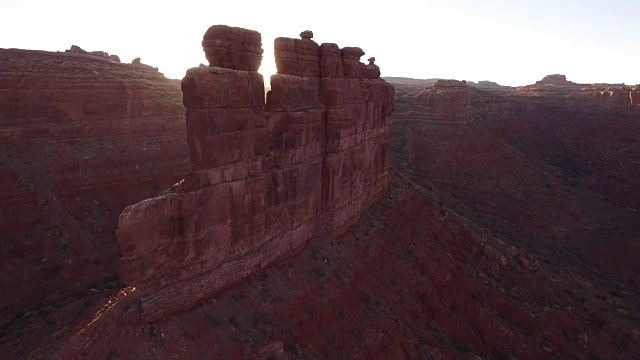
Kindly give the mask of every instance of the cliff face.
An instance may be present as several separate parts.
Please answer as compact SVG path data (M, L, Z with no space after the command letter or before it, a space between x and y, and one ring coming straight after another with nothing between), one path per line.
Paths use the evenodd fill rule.
M2 322L12 320L17 311L25 313L46 304L60 304L88 292L115 286L118 252L114 236L117 217L124 207L154 194L179 180L189 168L184 115L178 82L167 79L154 68L143 64L121 64L118 59L101 52L89 54L74 46L70 52L58 53L10 49L0 49L0 214L0 233L4 236L0 254L2 269L0 280L0 303L4 305Z
M81 335L51 342L65 343L61 358L140 358L152 353L159 358L197 358L203 355L234 359L297 358L421 358L448 359L516 357L520 359L567 358L640 359L640 333L635 315L640 311L637 272L628 272L628 263L637 268L637 214L584 188L581 183L571 184L572 178L537 153L556 144L552 131L534 133L536 119L562 123L563 118L545 118L546 106L563 99L531 96L500 96L450 81L418 92L398 86L398 99L411 111L394 112L389 137L392 156L388 197L367 210L359 223L338 238L312 239L304 249L199 306L149 325L144 322L137 305L140 291L112 301L100 319L86 318ZM297 148L299 132L288 131L285 122L276 137L279 147ZM200 144L208 139L204 136L190 144L202 160L218 161ZM185 206L177 190L178 210L210 205L204 196ZM185 217L193 225L178 227L180 234L212 219L203 215L198 219ZM589 123L603 123L612 133L620 131L614 117ZM600 251L587 257L582 250L595 239ZM605 148L591 148L587 154L594 159L603 156ZM577 118L569 124L578 131L586 123ZM211 121L206 129L223 129L221 121ZM616 273L609 274L602 261L613 263ZM187 249L194 241L174 236ZM248 134L246 140L256 152L256 142ZM297 109L316 109L323 108L315 103ZM230 219L242 219L240 211L233 211ZM232 271L244 268L234 258ZM157 257L148 263L158 272ZM139 214L149 220L150 214L130 212L127 217ZM210 171L211 165L203 165L197 172ZM265 215L266 224L280 219ZM275 90L268 99L281 99ZM228 253L233 244L218 248ZM154 238L166 243L171 236ZM187 257L181 264L193 268ZM623 255L611 262L610 254ZM248 245L235 237L237 246ZM256 119L255 133L262 131ZM280 128L275 121L266 127ZM625 249L624 235L631 240ZM227 70L210 68L215 73ZM296 63L284 65L296 69ZM142 298L148 304L149 294Z
M403 96L404 111L394 113L392 128L400 143L396 151L420 184L436 187L445 193L452 206L496 232L512 238L514 243L529 247L531 251L548 252L550 257L559 256L553 252L573 254L592 267L617 279L634 279L640 257L633 235L638 231L637 211L640 207L640 199L637 190L640 185L640 112L637 87L606 84L578 84L567 81L565 77L556 75L507 95L482 91L465 86L431 87ZM567 258L557 258L558 263L567 263ZM603 275L605 283L611 280Z
M431 177L445 173L456 173L455 168L462 172L489 162L499 162L505 159L477 159L484 154L495 156L495 146L503 147L501 154L511 153L517 158L525 154L551 167L549 171L559 171L588 188L608 196L629 207L636 208L640 205L640 199L634 189L639 186L638 139L640 108L637 100L640 93L637 87L611 84L579 84L571 82L561 75L551 75L532 85L521 87L509 94L482 91L458 82L438 82L419 91L412 90L395 100L401 105L392 120L413 122L413 126L425 130L424 139L432 139L416 147L418 157L431 156L415 162L423 167L427 164L443 168L425 170L424 176ZM460 162L453 167L449 161L440 160L458 158ZM539 177L541 172L535 171L531 178ZM509 163L516 164L523 161L512 159ZM467 150L452 151L459 146ZM440 143L447 148L439 149ZM498 169L494 166L485 170Z
M544 115L574 117L579 117L585 119L600 119L604 117L626 117L640 114L640 105L638 101L640 94L640 89L636 86L627 86L623 84L580 84L568 81L564 75L550 75L532 85L516 88L516 97L521 103L530 105L532 116L536 111L545 112Z
M181 83L187 115L188 139L193 171L182 183L167 194L130 206L120 216L117 234L122 253L121 275L125 282L137 287L146 319L152 321L192 306L272 262L296 250L312 238L339 233L358 220L363 210L383 195L388 187L387 170L387 120L393 108L393 87L380 79L378 66L361 64L359 58L365 53L359 48L339 48L336 44L315 44L311 32L302 32L302 39L277 38L275 42L275 54L278 74L271 77L271 88L265 100L263 78L257 71L261 54L260 34L254 31L213 25L204 35L203 46L210 66L190 69Z
M550 84L546 78L536 84L518 89L519 93L511 99L516 103L515 121L490 121L485 124L489 129L523 151L554 166L578 183L589 189L606 196L618 203L636 209L640 207L640 194L636 191L640 183L640 148L637 144L640 140L640 105L638 101L640 94L638 87L613 84L577 84L557 81Z

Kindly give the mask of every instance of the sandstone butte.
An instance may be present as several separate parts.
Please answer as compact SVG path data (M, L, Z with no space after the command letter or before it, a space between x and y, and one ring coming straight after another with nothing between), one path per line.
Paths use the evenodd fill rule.
M183 101L186 108L187 134L192 170L183 181L164 194L127 207L118 220L117 239L123 256L120 263L120 277L126 284L136 286L147 322L159 320L175 312L190 308L278 259L291 254L312 239L341 233L358 220L365 209L384 195L388 189L387 124L394 102L394 87L381 79L378 66L361 64L362 49L353 47L340 48L335 44L313 42L310 30L301 34L302 39L278 38L274 41L277 73L271 77L271 89L265 96L263 78L257 71L262 59L261 36L259 32L216 24L207 30L202 43L209 65L190 69L182 81Z
M396 106L389 122L389 195L366 211L359 224L337 238L315 238L298 253L274 264L193 309L147 325L140 312L138 291L112 297L104 303L115 305L96 321L92 311L79 326L81 334L56 335L48 342L65 344L58 358L66 359L145 358L152 354L156 358L291 359L377 358L386 359L547 359L640 359L639 303L637 235L640 231L637 213L626 207L637 207L639 123L634 88L613 90L617 85L539 85L526 92L494 86L495 92L483 91L468 82L445 81L419 86L420 80L395 82ZM561 91L547 91L553 86L567 88ZM299 69L293 62L284 66Z
M178 81L167 79L153 67L142 64L126 64L103 52L88 53L75 46L66 52L50 52L0 48L0 204L0 231L2 235L0 283L1 323L6 324L16 319L15 314L25 314L47 304L65 304L85 293L115 286L117 264L119 256L114 234L118 216L126 206L158 193L182 178L189 168L184 115Z

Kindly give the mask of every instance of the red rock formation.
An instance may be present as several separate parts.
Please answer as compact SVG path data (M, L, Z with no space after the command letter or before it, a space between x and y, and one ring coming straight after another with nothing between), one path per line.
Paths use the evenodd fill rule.
M217 25L209 28L205 34L202 43L205 54L210 66L255 72L259 69L262 59L261 37L260 33L239 28L221 25Z
M433 87L437 89L452 88L466 88L467 86L467 82L463 80L464 81L454 80L437 80L433 85Z
M344 76L350 78L358 78L375 79L380 77L380 71L377 65L372 63L368 65L362 64L359 59L365 54L360 48L354 47L346 47L342 49L342 61L344 69Z
M515 88L508 86L498 85L500 84L490 81L480 81L477 83L471 82L467 82L468 86L472 86L484 91L496 93L509 93L515 91Z
M622 84L580 84L568 81L564 75L549 75L534 84L517 88L516 92L521 95L529 95L545 97L552 97L543 101L549 104L557 104L561 102L561 98L565 100L568 111L572 111L571 107L580 106L580 112L595 112L599 116L617 111L624 113L639 111L640 108L637 103L638 89L633 87ZM586 105L590 109L585 109Z
M558 74L554 74L552 75L548 75L546 76L541 80L537 82L536 81L536 85L541 86L577 86L577 84L572 82L568 81L565 75Z
M276 54L276 65L278 74L283 74L316 78L320 77L320 46L308 36L301 39L279 38L275 39L274 46L274 50Z
M555 170L541 162L530 143L537 142L537 148L553 147L557 142L549 125L566 119L535 120L545 116L550 99L532 96L498 96L469 87L428 88L419 99L409 98L430 112L409 117L400 112L391 127L397 138L392 154L406 150L407 156L395 162L389 197L369 210L359 225L331 241L313 240L299 253L269 267L264 272L192 310L148 326L136 308L137 292L120 302L91 325L81 334L70 338L60 358L140 358L151 352L162 358L195 358L204 353L217 358L254 358L260 354L296 358L414 358L459 359L516 357L520 359L567 358L640 358L640 336L634 316L640 309L635 274L626 278L611 277L589 266L612 253L633 254L633 246L623 250L604 225L636 223L627 234L632 240L638 232L637 214L598 198L595 194L566 186ZM585 259L576 251L594 231L581 229L586 224L601 236L601 253ZM600 120L603 129L621 131L616 122ZM595 159L607 147L592 147L587 155ZM570 127L579 130L590 122L577 120ZM502 135L495 125L502 125L510 131ZM419 185L409 180L412 172Z
M608 294L606 288L570 271L566 263L535 257L514 246L503 237L460 216L437 200L438 190L419 187L394 171L390 175L390 195L366 211L359 224L335 239L313 239L301 252L269 266L264 272L193 309L150 325L145 323L137 310L137 292L123 299L111 299L114 305L97 320L90 314L81 333L50 338L50 342L65 344L61 352L46 354L55 359L141 359L151 354L160 359L193 359L203 356L226 359L336 359L340 358L357 359L487 359L513 356L519 359L536 360L554 357L565 359L578 358L626 359L640 357L640 335L634 317L616 312L623 307L633 315L640 307L632 294L618 298Z
M469 88L453 87L446 89L428 88L417 94L408 94L397 101L404 104L401 112L396 110L394 118L399 137L408 144L399 154L407 154L403 161L422 184L434 184L442 191L447 193L465 214L497 232L512 236L511 242L528 245L532 251L546 252L556 248L575 254L591 266L618 279L633 279L637 273L640 254L631 235L639 231L636 210L640 208L640 197L637 190L640 185L640 112L633 99L638 97L635 88L617 85L589 85L569 83L564 77L558 76L540 82L514 94L501 96Z
M109 59L115 62L120 63L120 60L118 56L114 54L115 55L110 55L106 52L102 51L93 51L89 52L84 50L78 46L76 45L72 45L69 50L64 51L68 53L82 54L105 58Z
M312 238L341 232L359 219L363 210L387 190L387 120L393 108L393 87L372 75L367 65L355 63L364 52L340 51L335 44L318 45L312 41L310 32L302 32L303 40L279 38L274 42L278 74L271 76L271 87L265 105L262 75L256 73L256 55L262 53L259 34L253 31L213 25L205 34L203 43L210 65L224 66L191 68L182 82L193 171L183 184L167 194L127 207L120 217L117 234L122 253L121 272L124 281L138 288L146 319L153 322L173 312L188 308L283 256L299 248ZM223 44L223 49L234 49L236 39L250 39L251 51L232 52L232 57L211 50L212 44ZM322 51L332 54L321 59Z
M27 313L43 306L60 306L91 291L101 291L106 286L115 287L118 251L114 236L118 214L127 206L154 194L179 180L189 168L183 110L178 82L167 79L151 67L115 63L102 55L92 55L72 47L72 51L57 53L10 49L0 49L0 180L0 231L2 235L0 283L1 323L13 321L16 313Z

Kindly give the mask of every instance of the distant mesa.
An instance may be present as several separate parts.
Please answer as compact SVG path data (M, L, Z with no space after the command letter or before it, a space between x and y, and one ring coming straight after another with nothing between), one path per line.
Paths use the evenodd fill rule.
M434 84L440 81L444 81L446 83L438 85L441 89L447 87L446 82L451 80L435 78L422 79L418 79L402 77L384 77L385 80L395 84L402 85L404 91L415 92L424 90L426 88L431 88L435 86ZM508 86L501 85L495 82L483 80L477 83L470 81L466 81L466 86L475 88L484 91L504 94L514 92L517 88ZM460 84L448 84L449 86L457 87L464 86Z
M542 80L536 82L533 86L542 86L565 87L577 87L581 85L573 82L568 81L566 75L555 74L545 76Z
M437 80L433 85L434 88L444 88L467 87L467 82L464 80Z
M565 75L555 74L551 75L546 76L541 80L536 83L540 84L557 85L562 85L570 83L567 79Z
M517 93L524 93L532 95L542 95L559 93L560 94L569 94L587 91L594 92L594 91L599 92L603 95L608 92L612 96L619 93L636 90L632 86L628 86L623 83L617 84L594 83L588 84L582 84L569 81L565 75L553 74L544 77L542 80L536 82L535 84L524 86L517 88Z

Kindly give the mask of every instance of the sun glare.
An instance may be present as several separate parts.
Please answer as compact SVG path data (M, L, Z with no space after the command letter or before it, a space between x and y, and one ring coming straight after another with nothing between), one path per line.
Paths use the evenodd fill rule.
M269 83L271 75L275 74L277 72L275 64L275 61L272 53L267 53L265 52L262 62L262 63L259 69L259 73L263 75L265 83Z

